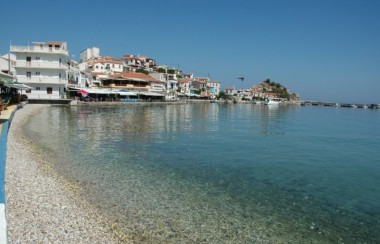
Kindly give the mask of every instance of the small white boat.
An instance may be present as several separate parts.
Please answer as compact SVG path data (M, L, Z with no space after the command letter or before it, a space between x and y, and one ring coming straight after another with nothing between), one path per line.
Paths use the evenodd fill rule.
M264 102L265 105L277 105L281 102L277 99L266 99Z

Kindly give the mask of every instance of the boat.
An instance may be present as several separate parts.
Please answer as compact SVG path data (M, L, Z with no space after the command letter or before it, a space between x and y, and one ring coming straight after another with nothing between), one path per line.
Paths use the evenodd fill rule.
M279 99L266 99L264 102L265 105L278 105L280 103Z

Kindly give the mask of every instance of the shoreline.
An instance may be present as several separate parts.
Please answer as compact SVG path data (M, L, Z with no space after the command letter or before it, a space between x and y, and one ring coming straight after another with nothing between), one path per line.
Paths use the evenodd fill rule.
M31 116L49 105L28 105L16 112L8 132L5 175L6 211L8 243L23 243L27 242L46 243L119 243L127 240L125 236L118 234L108 221L87 204L80 196L81 189L73 183L68 182L54 172L50 165L51 160L41 148L37 148L22 132L22 127L29 120Z

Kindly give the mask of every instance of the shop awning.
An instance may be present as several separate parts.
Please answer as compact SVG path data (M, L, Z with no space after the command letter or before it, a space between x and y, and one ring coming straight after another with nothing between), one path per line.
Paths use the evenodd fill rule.
M137 94L133 92L129 91L116 91L119 95L124 96L137 96Z
M15 82L11 82L7 81L9 82L2 82L5 84L3 85L11 88L14 88L20 90L28 90L33 88L29 86L27 86L27 85Z
M157 96L158 97L159 96L164 97L165 95L158 93L152 92L146 91L148 92L142 92L138 93L141 95L148 96Z

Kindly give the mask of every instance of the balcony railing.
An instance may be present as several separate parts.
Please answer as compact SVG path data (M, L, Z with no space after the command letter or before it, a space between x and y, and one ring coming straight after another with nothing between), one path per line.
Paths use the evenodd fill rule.
M26 83L24 84L31 83L48 83L63 84L68 83L68 82L67 78L49 77L45 77L37 76L33 77L21 76L17 76L17 81L20 83Z
M10 49L11 52L24 52L43 53L51 53L68 55L68 51L61 48L41 46L11 46Z
M16 61L15 68L36 68L55 69L68 69L68 65L62 63L54 62L35 61L30 61L32 62L26 61Z

